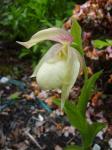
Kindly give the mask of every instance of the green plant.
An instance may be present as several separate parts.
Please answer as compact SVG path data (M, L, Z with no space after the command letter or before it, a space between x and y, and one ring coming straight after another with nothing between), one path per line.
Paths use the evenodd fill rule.
M70 0L68 5L68 1L67 0L63 0L61 3L60 0L20 0L12 1L14 0L10 0L8 1L2 1L1 4L0 15L1 13L0 20L0 38L4 40L13 41L15 41L15 39L20 39L25 40L23 39L29 38L29 36L38 30L45 28L51 27L53 25L57 26L61 26L66 17L71 15L72 11L71 7L72 8L74 4L73 0Z
M110 39L107 39L103 40L95 40L92 42L94 47L100 49L104 48L105 47L112 46L112 40Z
M89 100L90 96L96 81L98 79L102 72L97 72L99 73L95 73L91 78L87 79L81 91L81 93L78 99L78 100L77 104L67 101L66 102L64 108L65 113L66 113L69 120L72 125L79 130L80 133L82 138L82 146L74 146L76 145L69 146L64 150L90 150L91 146L96 135L99 131L105 127L106 126L102 123L100 123L94 122L96 123L89 124L86 118L86 110L87 104ZM54 103L58 105L60 105L60 101L59 100L55 100Z
M82 137L82 146L70 146L64 149L69 150L90 150L93 140L98 132L103 128L106 126L102 123L95 123L89 124L86 118L86 108L91 95L92 90L95 85L96 80L98 79L102 72L95 73L93 76L88 79L88 77L86 69L86 65L83 59L84 55L83 49L82 46L82 37L81 39L82 32L81 28L76 20L73 20L72 29L71 27L71 32L69 33L63 29L54 27L54 28L45 29L38 32L33 35L28 41L24 42L17 42L20 44L26 47L26 48L30 48L38 43L43 41L46 40L50 40L58 42L58 43L52 46L48 51L42 58L39 63L36 67L32 76L32 77L36 77L38 83L42 89L52 89L59 88L62 90L61 103L59 101L55 101L56 104L61 105L61 107L65 112L71 124L79 130ZM79 73L80 69L84 69L85 81L80 95L78 99L77 104L72 103L68 101L67 100L70 90L74 84L76 80ZM52 80L48 80L50 75L52 75Z
M72 102L66 101L64 107L64 112L66 113L69 120L72 125L79 130L80 133L82 138L82 145L80 146L73 145L68 147L64 149L67 150L90 150L91 148L91 146L96 135L99 131L105 127L105 124L96 122L91 124L90 125L86 118L86 111L87 105L91 95L93 89L95 85L96 80L98 79L102 72L101 71L96 73L93 76L88 79L87 74L87 72L85 72L85 80L83 88L82 88L80 96L78 97L77 104ZM76 49L80 51L83 56L82 48L81 31L81 29L77 22L75 20L75 23L73 24L71 32L72 32L72 36L76 37L73 39L75 40L73 46L75 46ZM59 100L55 100L54 103L58 105L60 105L60 101Z

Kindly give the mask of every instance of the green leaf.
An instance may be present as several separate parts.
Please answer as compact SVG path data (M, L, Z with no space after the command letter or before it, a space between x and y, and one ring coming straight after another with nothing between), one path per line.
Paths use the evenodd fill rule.
M54 99L53 102L55 104L58 106L61 106L61 99Z
M19 54L19 58L22 58L30 54L30 53L31 52L26 49L22 49L21 53Z
M75 104L76 103L74 103L67 101L66 100L64 107L64 112L66 113L69 120L72 125L78 129L81 130L83 129L85 125L83 124L87 124L85 122L85 119L81 116L79 110L78 112ZM56 99L52 101L54 102L54 103L59 106L61 105L61 100L57 99Z
M87 124L88 125L85 118L84 118L80 112L77 108L75 104L76 103L74 103L67 101L66 100L64 107L64 111L67 115L69 122L70 120L71 125L78 129L81 133L83 133L85 128L87 128ZM57 99L53 101L56 105L60 106L61 105L61 101L60 101Z
M86 81L81 91L81 94L80 94L77 106L78 111L80 111L83 117L84 115L85 117L85 113L87 105L87 104L91 95L92 90L95 85L96 80L98 79L102 72L103 71L101 71L96 73Z
M79 146L73 145L69 146L67 146L67 147L63 149L65 150L83 150L83 148Z
M86 119L82 114L82 112L78 109L77 105L74 105L76 104L68 101L66 101L64 106L64 110L67 115L68 118L71 124L79 130L81 134L83 140L83 144L84 148L80 147L73 145L75 146L68 146L68 147L64 149L67 150L82 150L86 149L89 150L97 133L106 126L104 125L106 124L101 123L97 123L89 124L86 120ZM95 82L97 78L98 78L101 73L102 72L97 72L99 73L96 73L94 77L92 77L87 81L90 83L88 84ZM62 103L58 100L54 100L55 104L59 105ZM92 81L93 82L90 82L88 81Z
M83 141L84 147L88 147L91 146L96 135L99 131L105 127L105 124L101 123L94 123L90 125L89 123L87 126L87 128L85 128L83 133L81 133L82 137L83 137Z
M112 46L112 40L108 39L106 39L106 43L107 41L109 45Z
M92 125L89 125L89 133L91 134L90 137L90 138L94 139L97 133L105 127L106 125L103 123L95 122L97 123L93 123ZM92 139L92 141L93 141L93 140Z
M7 98L13 100L17 100L19 98L20 94L20 92L16 92L12 94Z
M87 123L84 117L81 115L76 106L75 103L72 103L68 101L66 101L64 108L65 113L66 113L69 120L71 124L75 127L81 132L83 132L83 131L85 127L86 129Z
M105 40L96 40L92 41L94 47L100 49L101 49L108 46L112 46L112 40L105 39L107 40L103 41Z
M82 33L81 28L79 24L76 20L73 20L73 23L71 29L71 35L73 36L74 42L78 45L81 50L82 48L82 39L81 35Z

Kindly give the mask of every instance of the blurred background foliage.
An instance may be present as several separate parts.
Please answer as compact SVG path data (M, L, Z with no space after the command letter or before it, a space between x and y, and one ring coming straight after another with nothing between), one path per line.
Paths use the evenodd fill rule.
M61 0L64 2L60 2L60 0L17 0L16 1L10 0L5 0L1 2L2 7L0 14L1 14L0 29L1 30L0 34L0 38L4 39L5 40L13 40L17 39L24 40L28 39L32 34L41 29L53 26L61 26L63 21L68 18L66 17L69 16L70 16L73 8L74 4L73 0L69 0L69 2L66 0Z
M0 15L1 13L0 20L0 37L1 41L6 41L10 42L15 43L16 40L23 41L24 41L28 40L31 36L31 35L40 30L46 28L54 26L61 27L62 27L65 20L72 15L72 11L76 2L84 2L84 0L77 1L75 0L27 0L3 0L2 2L1 0L1 4ZM19 52L19 58L27 57L29 58L30 57L32 61L33 66L35 66L35 65L40 58L47 50L50 47L51 43L47 41L44 45L43 43L33 47L31 50L26 50L28 49L22 48Z

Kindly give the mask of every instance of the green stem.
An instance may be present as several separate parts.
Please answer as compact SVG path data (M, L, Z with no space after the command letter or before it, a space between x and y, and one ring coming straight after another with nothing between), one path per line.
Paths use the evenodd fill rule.
M86 63L84 61L84 84L85 84L88 78L88 75Z

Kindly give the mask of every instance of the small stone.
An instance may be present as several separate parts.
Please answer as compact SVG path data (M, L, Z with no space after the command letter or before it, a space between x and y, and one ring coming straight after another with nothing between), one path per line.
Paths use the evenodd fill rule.
M92 149L93 150L101 150L101 147L97 144L95 144Z
M102 140L103 140L103 136L104 132L103 131L99 131L101 132L98 132L97 137L98 137Z
M23 141L25 142L25 144L29 145L29 141L27 140Z
M38 117L39 121L43 121L44 120L43 116L39 114Z
M32 110L35 110L35 107L33 106L32 105L30 109Z
M63 134L64 132L64 136L67 137L69 136L69 134L75 135L75 128L71 126L66 126L62 131Z
M6 77L2 77L0 80L0 83L3 83L4 84L8 82L10 80Z
M65 137L68 137L69 136L69 132L67 130L64 134Z
M64 114L64 112L59 109L58 108L55 112L57 116L63 116Z
M58 145L56 145L55 148L55 150L64 150Z
M6 90L10 90L10 86L6 86L6 88L5 86Z
M34 92L31 92L29 96L33 99L35 99L35 97Z
M57 116L60 116L61 115L61 111L58 109L55 111Z
M48 93L47 92L42 90L38 95L38 96L40 99L44 99L48 98Z
M111 149L112 147L112 138L111 138L108 143L110 147Z

